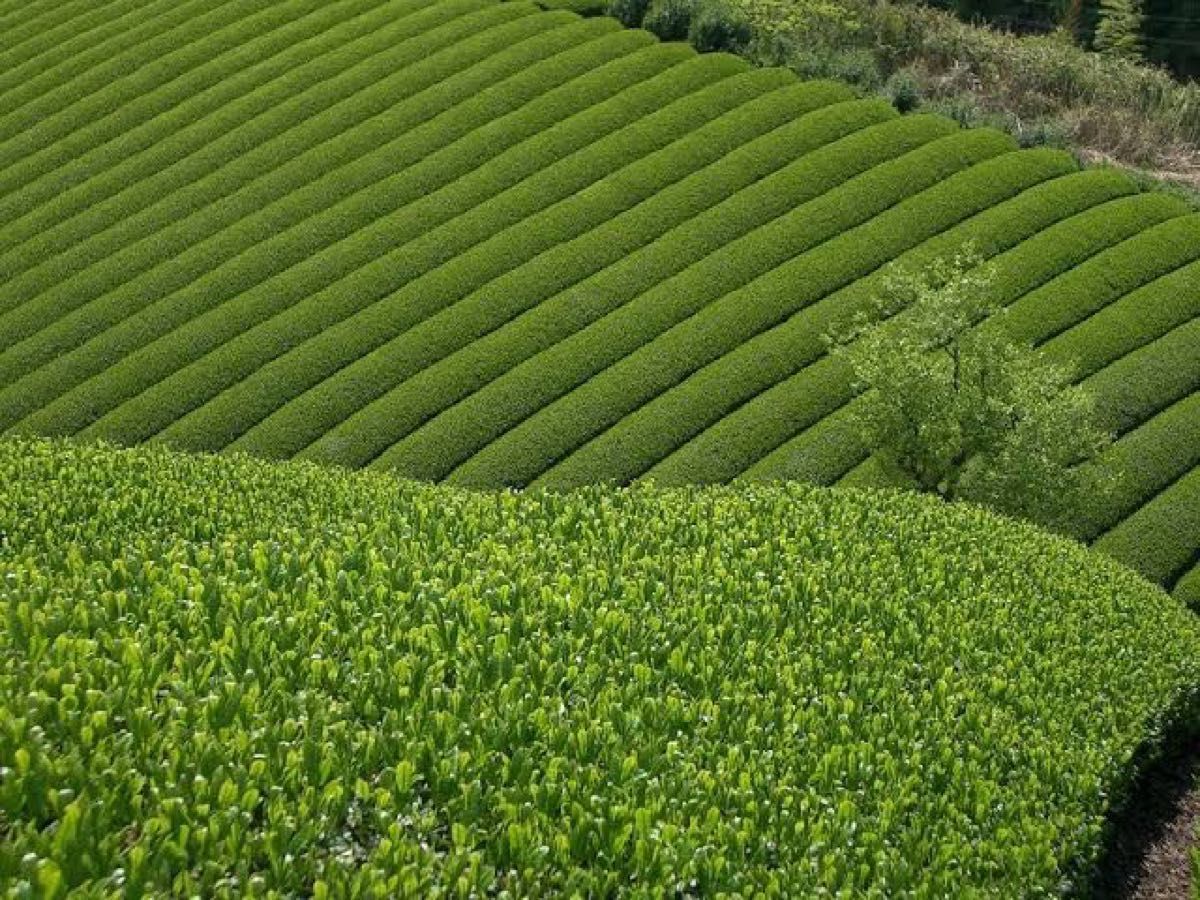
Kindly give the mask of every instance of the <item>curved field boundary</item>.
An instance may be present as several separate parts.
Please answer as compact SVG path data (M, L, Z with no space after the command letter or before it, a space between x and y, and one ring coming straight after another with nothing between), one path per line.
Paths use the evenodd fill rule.
M241 64L226 77L163 114L15 190L0 203L5 248L19 246L35 236L46 246L45 231L73 214L92 207L129 186L149 178L226 135L250 119L270 111L313 81L313 72L321 63L324 55L385 28L395 20L393 5L379 0L346 0L322 8L258 40L249 64ZM9 277L25 269L16 268L5 251L0 268Z
M563 328L568 336L525 359L480 391L447 412L421 434L454 421L474 423L472 432L454 437L431 455L410 457L424 472L439 465L439 478L484 444L640 343L654 319L642 319L643 309L670 316L686 315L688 307L741 284L776 261L782 261L828 233L830 224L804 220L804 213L829 208L841 194L838 190L860 175L948 134L945 122L927 118L876 123L874 108L831 109L814 117L822 127L837 129L820 140L821 146L627 257L542 303L542 307L498 333L496 340L538 338L543 329ZM746 240L771 228L779 240L761 242L765 253L746 252ZM859 119L846 137L842 119ZM682 283L684 289L665 293L658 288ZM377 461L380 466L393 464L390 453ZM468 408L481 414L458 416ZM666 306L655 300L667 295ZM406 439L397 448L412 446Z
M585 28L575 32L575 44L411 130L353 166L361 180L352 193L329 191L338 187L321 178L235 226L193 246L180 257L104 295L6 353L4 362L31 372L0 399L0 423L9 421L9 396L24 395L23 408L33 410L101 371L106 365L228 297L254 285L479 166L483 162L546 127L659 72L678 59L678 52L649 43L637 33Z
M608 64L596 66L507 117L478 131L324 213L283 230L165 301L173 312L152 308L129 328L110 329L103 334L104 349L86 348L93 359L104 359L112 335L128 330L135 336L120 348L121 363L104 371L94 367L88 375L98 375L61 400L60 422L73 430L89 423L80 412L103 413L225 340L376 259L397 243L491 199L499 192L609 133L641 118L677 97L745 65L734 58L697 59L686 46L651 44L634 53L618 52ZM181 325L228 300L231 304L209 319L134 353L158 337ZM583 167L583 179L558 186L564 194L583 187L600 173L596 167ZM592 53L610 54L621 45L598 42ZM421 199L420 211L397 211ZM545 192L532 191L534 204L547 199ZM54 415L58 400L39 412ZM153 331L147 334L147 320L154 321Z
M360 93L346 98L317 118L315 125L305 123L139 214L94 238L103 242L81 268L74 268L62 279L64 260L54 260L41 271L34 270L0 290L0 347L9 347L89 301L163 267L183 286L220 262L201 258L189 267L188 260L226 231L226 257L237 254L243 241L263 239L290 216L311 215L384 178L488 121L479 101L500 103L510 91L518 94L530 79L511 84L522 72L614 30L568 17L553 19L508 11L507 3L485 23L451 21L399 46L402 55L369 86L370 99ZM465 38L463 27L492 24L474 38ZM87 253L91 238L72 252ZM261 223L253 234L244 234L256 223ZM300 119L303 104L293 112Z
M779 124L805 102L798 93L794 101L763 106L779 94L780 73L746 72L731 59L711 57L689 63L697 72L725 76L544 169L492 200L425 232L329 288L308 297L177 375L178 385L158 384L153 393L182 389L190 394L189 408L207 401L242 377L257 381L284 366L290 369L267 398L258 387L240 384L213 405L220 408L171 429L165 439L190 448L196 440L218 448L291 398L445 304L499 268L512 268L547 246L553 246L652 197L656 200L669 185L760 131ZM175 417L153 412L163 402L146 393L118 413L131 421L146 414L165 427ZM804 91L813 101L838 89ZM272 367L265 365L286 350L290 359ZM475 268L462 253L481 260ZM254 410L247 410L236 397L243 397ZM766 93L762 104L753 99Z
M636 396L641 402L654 396L640 385L652 383L659 393L732 349L834 291L870 274L900 253L1031 186L1069 171L1073 162L1057 153L1015 153L973 164L958 174L942 173L940 182L868 223L852 229L737 292L730 294L592 381L581 396L602 395L606 414L597 418L612 430L600 435L593 424L588 443L578 447L533 482L539 486L570 487L584 480L635 477L641 461L618 456L629 447L620 428L611 428L642 404L630 402ZM616 389L616 384L631 377L640 384L636 393ZM685 343L702 349L683 356L678 351Z
M1169 546L1157 524L1193 496L1200 364L1200 215L1109 170L1083 171L1056 150L1017 151L1011 139L927 115L901 117L887 105L718 54L704 56L603 18L580 18L576 0L549 12L529 0L66 0L0 4L0 432L58 434L317 460L469 485L569 488L593 481L719 482L787 476L868 486L887 478L849 427L856 400L846 362L827 356L824 336L870 306L884 275L955 251L968 239L1000 270L993 290L1009 331L1075 363L1118 438L1109 453L1131 473L1111 496L1098 496L1075 529L1168 585L1196 592L1200 540L1187 513Z

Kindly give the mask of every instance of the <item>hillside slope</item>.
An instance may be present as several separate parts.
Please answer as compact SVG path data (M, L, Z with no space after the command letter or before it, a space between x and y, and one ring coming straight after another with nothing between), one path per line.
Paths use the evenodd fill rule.
M1063 152L1016 149L1008 137L929 116L900 117L884 102L853 99L848 89L666 44L610 21L493 0L156 0L31 5L8 11L0 60L0 432L79 436L369 466L456 484L558 487L649 476L665 484L790 477L833 483L853 472L866 455L844 425L853 394L847 372L825 356L822 336L838 318L863 308L887 270L938 256L969 240L999 268L995 289L1023 336L1081 364L1131 473L1118 497L1090 513L1077 532L1165 585L1195 592L1200 540L1200 218L1166 195L1142 194L1116 171L1081 171Z
M309 465L40 442L0 442L0 609L0 757L9 762L0 780L0 879L19 896L107 895L494 896L738 895L743 896L1054 896L1082 885L1100 848L1106 819L1200 679L1200 621L1160 591L1077 545L977 510L909 495L833 492L800 485L668 490L588 488L573 494L479 493Z

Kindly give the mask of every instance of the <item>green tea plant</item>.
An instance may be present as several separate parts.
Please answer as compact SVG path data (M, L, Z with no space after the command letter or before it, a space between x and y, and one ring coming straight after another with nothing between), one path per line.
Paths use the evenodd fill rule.
M663 490L590 488L572 494L473 492L402 481L385 474L40 440L0 441L0 884L19 895L349 896L742 894L1047 895L1086 889L1111 807L1126 797L1142 761L1192 706L1200 673L1200 625L1189 611L1124 568L1067 541L966 505L947 506L913 494L836 492L798 485Z

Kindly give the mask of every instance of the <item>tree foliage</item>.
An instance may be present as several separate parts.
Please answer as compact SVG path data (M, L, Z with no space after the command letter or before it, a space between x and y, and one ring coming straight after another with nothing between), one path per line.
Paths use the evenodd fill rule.
M1063 528L1085 497L1105 488L1112 475L1095 460L1112 439L1097 423L1093 398L1083 387L1073 384L1071 369L1047 361L1033 347L1013 341L1004 330L1004 310L995 308L988 296L994 275L968 247L952 257L939 259L922 271L901 271L886 279L878 302L881 314L878 321L856 320L837 349L849 359L860 389L866 392L855 414L860 431L881 462L926 492L979 503L1056 528Z

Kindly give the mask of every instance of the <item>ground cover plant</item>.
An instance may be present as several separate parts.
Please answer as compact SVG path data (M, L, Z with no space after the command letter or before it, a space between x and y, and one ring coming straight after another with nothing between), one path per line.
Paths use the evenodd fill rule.
M570 494L467 491L324 467L36 439L0 441L0 761L0 880L16 893L380 896L720 893L1047 896L1086 889L1107 815L1174 723L1193 709L1200 670L1200 624L1182 605L1124 568L1075 544L970 506L948 506L914 494L838 492L797 484L666 489L590 487Z
M849 87L670 43L616 22L517 0L381 0L39 4L9 10L0 69L0 434L66 435L376 468L464 486L569 488L597 481L678 483L791 478L882 483L853 429L854 381L822 340L844 318L868 308L890 272L929 264L971 242L997 273L989 300L1026 340L1077 371L1095 398L1128 480L1068 528L1184 596L1195 596L1200 542L1194 507L1200 371L1200 220L1185 203L1111 170L1085 170L1065 151L1021 148L1010 135L856 96Z

